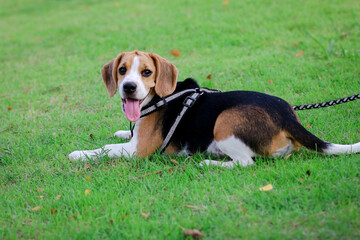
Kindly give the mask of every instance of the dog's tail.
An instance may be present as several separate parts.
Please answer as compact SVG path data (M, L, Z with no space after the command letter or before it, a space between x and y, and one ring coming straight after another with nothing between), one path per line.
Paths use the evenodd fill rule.
M290 134L293 139L297 141L305 147L311 150L328 154L341 154L345 153L347 154L360 152L360 142L350 145L345 145L326 142L320 139L307 130L298 122L294 120L290 120L285 123L284 127L286 131Z

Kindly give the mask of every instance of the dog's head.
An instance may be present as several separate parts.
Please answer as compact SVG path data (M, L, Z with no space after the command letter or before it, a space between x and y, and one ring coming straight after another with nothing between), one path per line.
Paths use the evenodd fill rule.
M123 109L126 115L127 119L133 122L137 121L140 117L140 113L141 107L146 105L154 97L155 93L161 97L169 96L175 90L178 71L174 65L156 54L137 51L120 53L117 57L105 65L101 70L102 76L110 97L114 96L118 88L123 104Z

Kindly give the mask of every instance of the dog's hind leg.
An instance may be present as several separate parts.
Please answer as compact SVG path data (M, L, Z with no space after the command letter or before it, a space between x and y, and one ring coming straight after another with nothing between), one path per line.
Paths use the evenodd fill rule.
M226 139L220 141L216 141L217 146L224 155L228 155L232 160L233 161L226 162L210 160L205 160L199 164L202 166L207 165L212 165L226 167L233 167L237 164L241 166L246 166L254 164L253 158L256 154L242 141L234 136L231 136Z

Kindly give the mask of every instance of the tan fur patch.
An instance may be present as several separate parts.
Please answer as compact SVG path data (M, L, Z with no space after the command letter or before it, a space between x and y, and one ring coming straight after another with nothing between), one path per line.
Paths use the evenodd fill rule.
M267 153L266 155L271 156L278 151L278 150L287 146L292 142L288 135L285 131L281 131L276 135L274 136L271 143L268 148Z
M164 113L164 109L153 113L143 118L139 124L138 137L137 154L138 152L139 157L143 158L153 153L160 147L163 142L161 123L162 118Z
M178 153L179 150L175 145L171 144L166 148L165 153L168 154L174 154Z

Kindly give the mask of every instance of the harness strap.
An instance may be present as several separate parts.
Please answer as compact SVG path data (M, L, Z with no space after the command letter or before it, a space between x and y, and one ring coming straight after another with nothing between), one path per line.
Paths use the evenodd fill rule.
M161 98L161 100L154 104L148 107L145 106L145 110L144 108L141 112L141 117L143 117L164 107L169 103L187 94L197 92L204 92L209 93L220 92L220 90L216 90L204 88L197 88L193 89L189 89L181 91L164 98Z
M198 91L186 97L183 103L184 106L174 122L167 135L163 142L163 143L159 150L162 153L168 145L178 125L185 114L189 108L191 108L196 101L204 92Z

